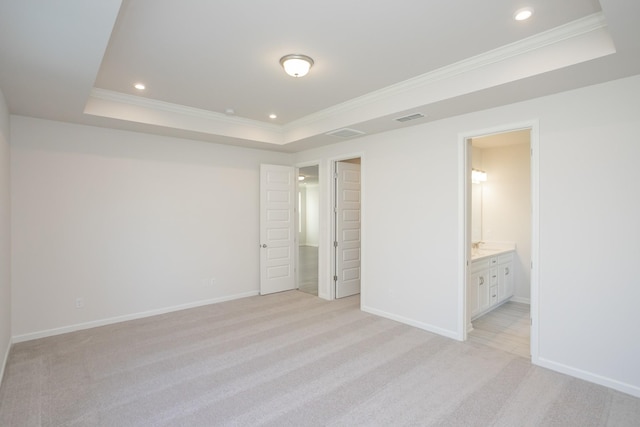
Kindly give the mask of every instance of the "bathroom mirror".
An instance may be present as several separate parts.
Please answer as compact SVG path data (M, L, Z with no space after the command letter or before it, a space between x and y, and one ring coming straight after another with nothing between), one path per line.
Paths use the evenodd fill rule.
M482 183L472 183L471 187L472 191L471 198L471 242L477 242L482 241L483 237L482 228Z

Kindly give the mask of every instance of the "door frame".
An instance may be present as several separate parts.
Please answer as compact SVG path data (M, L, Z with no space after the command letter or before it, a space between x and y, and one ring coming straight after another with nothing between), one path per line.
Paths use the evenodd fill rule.
M333 243L336 233L336 228L335 217L333 213L335 197L334 174L336 170L336 163L356 158L360 158L360 187L361 195L360 208L361 212L360 225L361 238L360 245L361 262L360 264L361 286L361 304L362 306L366 291L365 270L365 234L363 231L365 228L365 212L364 208L365 194L365 178L364 180L365 161L363 152L354 152L356 153L346 154L329 158L326 163L327 171L326 177L324 181L326 185L328 198L326 202L326 210L328 217L328 234L325 241L327 242L326 249L324 252L327 260L328 273L326 277L326 284L328 289L327 296L330 301L336 299L333 277L336 269Z
M468 268L471 258L471 230L470 224L471 218L470 187L471 183L470 168L471 151L469 142L471 138L526 129L530 129L530 146L531 150L530 167L531 191L531 259L530 306L531 325L530 340L531 362L538 365L539 349L539 196L539 119L530 120L460 133L458 137L459 159L459 245L460 251L459 256L458 311L459 315L458 326L458 339L464 342L467 338L468 326L466 288L467 284Z

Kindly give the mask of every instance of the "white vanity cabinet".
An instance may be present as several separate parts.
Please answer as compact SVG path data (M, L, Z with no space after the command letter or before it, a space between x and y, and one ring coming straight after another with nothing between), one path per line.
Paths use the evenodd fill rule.
M498 287L497 292L498 298L498 302L501 302L513 296L514 292L513 257L514 259L513 252L503 254L498 256L497 264L498 274Z
M513 251L509 251L504 253L496 254L492 256L483 257L472 261L469 271L467 286L467 298L469 314L471 320L489 311L513 296L514 292L513 269Z
M491 299L490 294L491 288L497 285L497 269L491 265L493 260L497 266L497 258L483 258L472 262L469 274L467 297L469 305L471 318L483 312L487 311L491 304Z

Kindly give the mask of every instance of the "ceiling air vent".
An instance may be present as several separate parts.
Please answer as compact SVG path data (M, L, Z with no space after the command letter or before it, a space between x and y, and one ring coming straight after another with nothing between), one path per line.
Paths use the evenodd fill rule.
M395 120L399 122L405 122L421 118L425 117L424 114L420 113L414 113L405 116L394 119Z
M340 129L329 132L325 135L333 136L341 138L350 138L356 136L362 135L365 133L364 132L352 129L346 128L342 128L344 129Z

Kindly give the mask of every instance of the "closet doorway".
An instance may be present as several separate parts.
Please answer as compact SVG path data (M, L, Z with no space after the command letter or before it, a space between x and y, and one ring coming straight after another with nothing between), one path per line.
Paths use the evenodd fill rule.
M320 212L319 195L319 165L312 165L298 168L298 189L297 193L298 199L298 213L297 264L297 277L298 289L303 292L318 296L319 242L319 216Z

